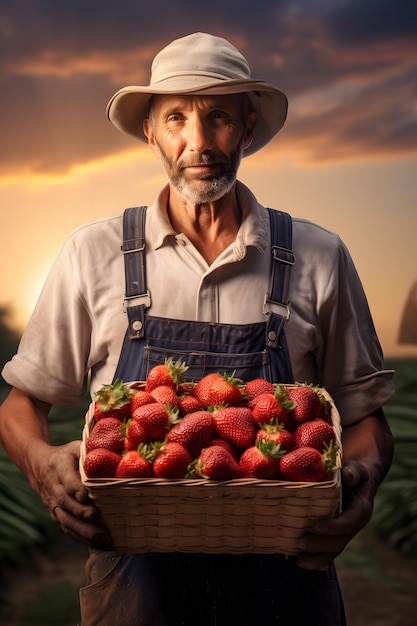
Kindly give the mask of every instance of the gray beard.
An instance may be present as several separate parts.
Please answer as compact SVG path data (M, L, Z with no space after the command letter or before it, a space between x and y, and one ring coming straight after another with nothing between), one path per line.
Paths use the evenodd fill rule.
M219 200L229 193L233 187L236 181L238 168L240 164L241 158L243 139L230 157L230 161L227 165L224 172L219 178L209 177L195 181L188 182L182 173L181 161L174 169L171 162L161 147L157 141L157 143L165 168L171 184L182 197L193 204L202 204ZM201 154L200 159L201 164L216 160L215 155Z
M181 176L175 176L171 178L171 183L179 194L184 198L194 204L202 204L218 200L228 194L231 190L236 180L236 174L225 174L218 179L206 180L203 187L201 187L201 180L199 189L196 189Z

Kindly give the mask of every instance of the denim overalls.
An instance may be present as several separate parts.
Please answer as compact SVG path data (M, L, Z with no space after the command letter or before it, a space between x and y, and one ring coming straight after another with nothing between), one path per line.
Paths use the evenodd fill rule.
M220 626L345 626L343 606L334 567L325 572L300 570L292 557L286 558L281 555L185 554L181 553L125 555L92 550L86 568L88 586L81 590L82 626ZM150 294L146 287L144 244L145 207L125 210L123 251L125 260L126 306L129 323L115 376L125 381L144 380L152 367L169 356L183 359L189 367L186 373L189 380L195 380L212 371L231 372L244 380L260 377L276 382L293 382L292 373L283 327L289 313L287 295L290 272L294 259L291 249L292 222L289 215L270 210L272 252L270 293L265 296L266 322L243 325L220 324L164 319L146 315L145 309L150 306Z

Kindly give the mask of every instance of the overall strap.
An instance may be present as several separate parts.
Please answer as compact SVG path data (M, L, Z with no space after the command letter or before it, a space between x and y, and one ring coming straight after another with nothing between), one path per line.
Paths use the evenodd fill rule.
M129 325L128 330L130 339L138 339L144 336L144 312L151 304L150 294L146 287L145 262L145 228L146 206L127 208L123 216L123 243L121 247L124 259L125 275L125 299L124 304L128 317Z
M272 262L271 273L270 292L266 294L264 304L264 312L267 317L267 346L279 349L279 337L285 323L290 317L291 305L288 299L288 293L291 269L295 262L295 258L292 249L292 220L289 214L268 208L270 220Z
M289 214L268 208L270 220L272 261L270 287L269 292L265 296L263 311L267 317L267 346L279 349L279 337L285 323L290 317L290 303L288 299L288 292L291 268L295 260L291 249L292 245L292 220ZM124 256L125 274L125 308L127 312L129 324L129 338L134 339L139 339L144 336L144 319L145 309L151 306L150 293L146 286L145 261L145 228L146 206L125 209L123 219L123 238L122 251Z

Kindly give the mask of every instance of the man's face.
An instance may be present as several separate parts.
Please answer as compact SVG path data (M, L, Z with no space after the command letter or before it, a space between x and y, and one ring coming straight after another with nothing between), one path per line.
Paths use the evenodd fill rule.
M242 94L203 97L199 96L154 96L150 118L144 122L144 129L154 154L162 159L170 181L180 195L189 201L198 204L217 200L230 191L234 184L244 149L250 144L253 129L256 119L256 113L249 113L248 102Z

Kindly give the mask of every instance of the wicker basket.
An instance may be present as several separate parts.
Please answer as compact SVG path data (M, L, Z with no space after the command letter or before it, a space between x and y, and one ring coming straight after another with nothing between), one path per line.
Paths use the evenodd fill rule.
M339 512L341 492L341 428L339 414L329 394L322 390L332 407L332 422L338 446L337 467L332 480L318 483L301 483L276 480L238 479L227 481L213 481L205 479L88 479L83 469L87 439L94 422L92 404L87 412L80 457L81 479L112 535L115 550L120 553L166 552L241 553L277 553L287 555L297 555L299 538L319 519L332 517Z

